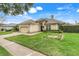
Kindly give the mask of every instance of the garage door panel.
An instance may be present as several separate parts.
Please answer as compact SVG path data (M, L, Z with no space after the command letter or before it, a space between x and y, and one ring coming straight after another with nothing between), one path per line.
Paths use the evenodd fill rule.
M21 28L20 31L23 32L28 32L28 29L26 28Z
M30 28L30 32L36 32L40 31L40 26L38 25L31 25Z

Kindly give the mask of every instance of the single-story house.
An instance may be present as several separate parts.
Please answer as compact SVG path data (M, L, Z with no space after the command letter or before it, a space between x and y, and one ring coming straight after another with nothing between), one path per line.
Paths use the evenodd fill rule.
M59 30L59 26L62 24L64 24L64 22L53 19L40 19L35 21L31 20L28 20L23 22L19 24L19 31L22 32L26 33L35 32L43 31L50 30Z
M0 32L1 31L11 30L17 25L12 23L10 24L1 24L0 28Z

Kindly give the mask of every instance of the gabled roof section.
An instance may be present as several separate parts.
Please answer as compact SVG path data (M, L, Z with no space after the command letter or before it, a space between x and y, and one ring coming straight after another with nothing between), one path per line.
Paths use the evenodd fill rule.
M48 23L55 23L60 24L64 24L65 22L59 20L53 19L48 19Z
M39 24L45 22L48 24L65 24L65 22L58 20L50 18L41 18L35 21L31 19L25 21L21 23L20 24L20 25L33 24Z
M20 24L20 25L24 25L33 24L40 24L35 21L31 19L30 19L25 21L21 23Z
M60 24L64 24L65 22L58 20L52 18L48 19L50 18L43 18L45 19L41 18L40 19L36 21L41 22L46 21L48 23L55 23Z
M46 22L47 22L46 18L41 18L35 21L39 23Z
M46 20L49 22L46 22L50 24L51 23L59 23L54 19L50 19Z
M21 24L21 25L33 23L34 21L31 19L25 21L19 24Z

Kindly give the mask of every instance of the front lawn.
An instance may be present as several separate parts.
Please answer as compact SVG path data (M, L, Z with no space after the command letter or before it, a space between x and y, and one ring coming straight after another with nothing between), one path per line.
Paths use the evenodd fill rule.
M4 48L0 46L0 56L11 56L11 54L4 49Z
M13 32L11 31L7 32L1 31L0 30L0 35L11 34Z
M46 34L48 33L44 32L36 35L31 36L21 35L13 37L5 38L7 39L18 43L26 47L28 47L40 52L46 54L46 55L50 55L59 56L59 55L66 56L79 56L79 34L77 33L64 33L64 40L60 40L52 39L47 38ZM49 32L49 33L54 34L56 33Z

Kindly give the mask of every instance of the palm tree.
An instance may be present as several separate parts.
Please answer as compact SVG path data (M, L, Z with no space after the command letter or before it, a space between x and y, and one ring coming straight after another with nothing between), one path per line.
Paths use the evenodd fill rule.
M4 13L4 14L13 15L23 14L24 12L29 10L29 8L31 8L33 4L34 3L0 3L0 11Z

